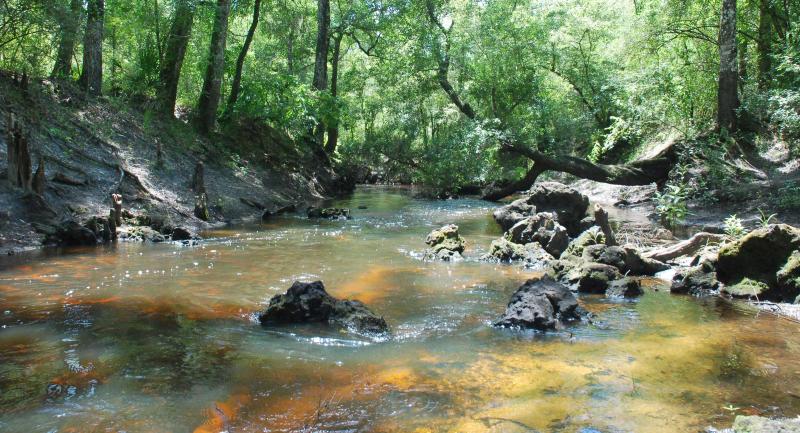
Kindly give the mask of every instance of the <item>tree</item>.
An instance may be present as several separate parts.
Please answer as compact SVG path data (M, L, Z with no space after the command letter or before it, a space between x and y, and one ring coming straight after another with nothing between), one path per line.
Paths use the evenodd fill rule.
M758 84L760 89L767 88L772 68L772 44L773 34L771 0L760 0L759 7L759 20L757 41L758 61Z
M315 65L314 69L313 86L318 92L323 92L327 89L328 83L328 77L327 73L328 63L329 39L330 17L330 7L329 0L318 0L317 19L318 28L317 31ZM314 136L314 144L321 149L323 144L325 130L324 125L320 122L315 129Z
M719 74L717 127L726 129L730 132L736 132L737 120L736 110L739 108L738 87L737 45L736 15L737 9L736 0L723 0L720 20L719 43L719 51L720 61Z
M255 0L254 2L252 20L251 24L246 35L244 43L237 59L234 76L232 82L231 89L227 104L226 111L231 113L239 97L243 67L245 60L251 44L254 38L255 33L258 24L261 5L261 0Z
M72 72L72 56L73 56L82 14L82 0L71 0L69 10L63 10L60 22L60 40L56 60L50 77L57 78L66 78L71 76Z
M338 95L338 84L339 66L341 54L341 45L344 34L341 32L336 32L333 37L333 47L331 63L331 86L330 90L331 94L335 101ZM336 116L328 127L328 135L325 147L325 151L329 154L333 153L337 146L339 131L339 125L338 116Z
M211 39L208 62L202 90L198 105L198 125L203 132L207 133L213 131L220 101L225 56L226 40L228 28L228 20L231 5L230 0L218 0L215 15Z
M103 55L102 46L104 34L104 19L105 7L104 0L89 0L88 4L86 28L84 38L83 67L80 79L80 84L89 94L98 95L102 94L103 71Z
M170 117L174 116L179 81L181 71L192 29L195 9L194 0L177 0L173 20L167 40L166 52L160 70L160 82L158 92L159 107L162 112Z

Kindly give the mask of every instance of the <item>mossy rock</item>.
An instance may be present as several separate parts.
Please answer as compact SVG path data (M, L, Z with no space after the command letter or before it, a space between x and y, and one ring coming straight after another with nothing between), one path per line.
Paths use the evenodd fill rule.
M761 298L771 288L765 283L748 278L744 278L739 282L735 284L727 286L723 289L723 292L735 297L752 297Z
M800 295L800 251L795 251L790 257L782 268L776 274L778 285L783 289Z
M444 249L460 253L464 252L465 246L465 241L459 234L458 230L459 230L458 226L451 224L432 231L426 238L425 243L430 246L433 251L437 253Z
M592 245L604 244L606 240L601 228L597 226L593 226L579 235L579 236L571 241L564 252L562 253L561 258L568 258L569 256L580 257L582 256L585 248Z
M725 290L733 295L741 289L750 292L759 291L759 287L750 284L740 285L745 279L763 283L769 290L760 290L759 298L764 300L792 302L799 292L789 284L780 284L778 274L784 271L782 281L791 282L792 269L797 269L787 262L795 263L796 259L789 260L800 247L800 229L784 224L777 224L755 230L747 235L736 241L723 245L720 249L716 268L718 280L730 288Z

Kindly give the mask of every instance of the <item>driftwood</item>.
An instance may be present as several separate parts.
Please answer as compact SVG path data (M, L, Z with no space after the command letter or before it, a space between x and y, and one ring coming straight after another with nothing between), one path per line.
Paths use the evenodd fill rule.
M724 235L710 233L704 232L700 232L688 239L664 248L644 253L642 257L653 259L664 262L683 256L690 256L709 244L722 243L725 239Z
M31 191L32 173L32 167L28 139L16 117L10 112L6 119L6 123L7 137L8 179L13 186L20 187L27 191Z
M606 245L611 246L616 246L617 244L616 238L612 228L609 222L609 217L608 212L599 205L596 204L594 208L594 214L595 224L600 227L604 235Z

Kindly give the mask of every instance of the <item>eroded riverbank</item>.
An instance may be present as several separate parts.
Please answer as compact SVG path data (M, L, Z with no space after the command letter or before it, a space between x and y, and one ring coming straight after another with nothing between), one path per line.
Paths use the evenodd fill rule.
M650 279L645 296L633 301L581 295L580 303L596 315L595 324L576 326L548 336L491 328L514 290L525 279L538 273L514 266L476 262L501 233L491 217L492 204L471 200L428 201L415 199L404 189L364 188L338 204L353 209L352 221L311 221L286 215L264 225L206 233L207 240L198 246L129 244L6 263L0 278L2 369L1 425L4 431L249 431L308 431L453 432L576 431L698 431L709 425L729 427L735 414L800 415L800 338L799 325L716 298L701 299L667 294L668 283ZM322 279L333 296L359 299L387 319L393 334L383 342L313 327L261 328L253 315L296 280ZM467 243L464 262L454 263L422 262L425 234L446 223L457 223Z

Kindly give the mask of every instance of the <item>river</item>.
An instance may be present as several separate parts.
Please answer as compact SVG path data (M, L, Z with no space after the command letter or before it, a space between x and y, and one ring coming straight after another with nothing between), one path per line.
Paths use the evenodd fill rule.
M599 296L581 296L580 302L597 316L594 324L578 324L562 332L547 335L491 328L516 287L538 272L475 261L501 233L491 218L491 203L468 199L437 201L418 199L404 188L362 187L351 197L332 204L352 208L352 221L312 221L294 216L280 217L263 224L210 232L199 245L123 243L105 247L41 253L0 263L0 432L465 432L695 432L707 426L729 426L735 414L800 415L800 325L715 298L703 299L670 295L664 282L649 280L647 294L634 301L609 300ZM373 340L318 326L263 328L254 318L273 295L284 292L294 281L320 279L335 297L359 299L386 319L393 331L387 339ZM455 263L428 263L421 260L426 233L446 223L458 223L467 242L466 261Z

